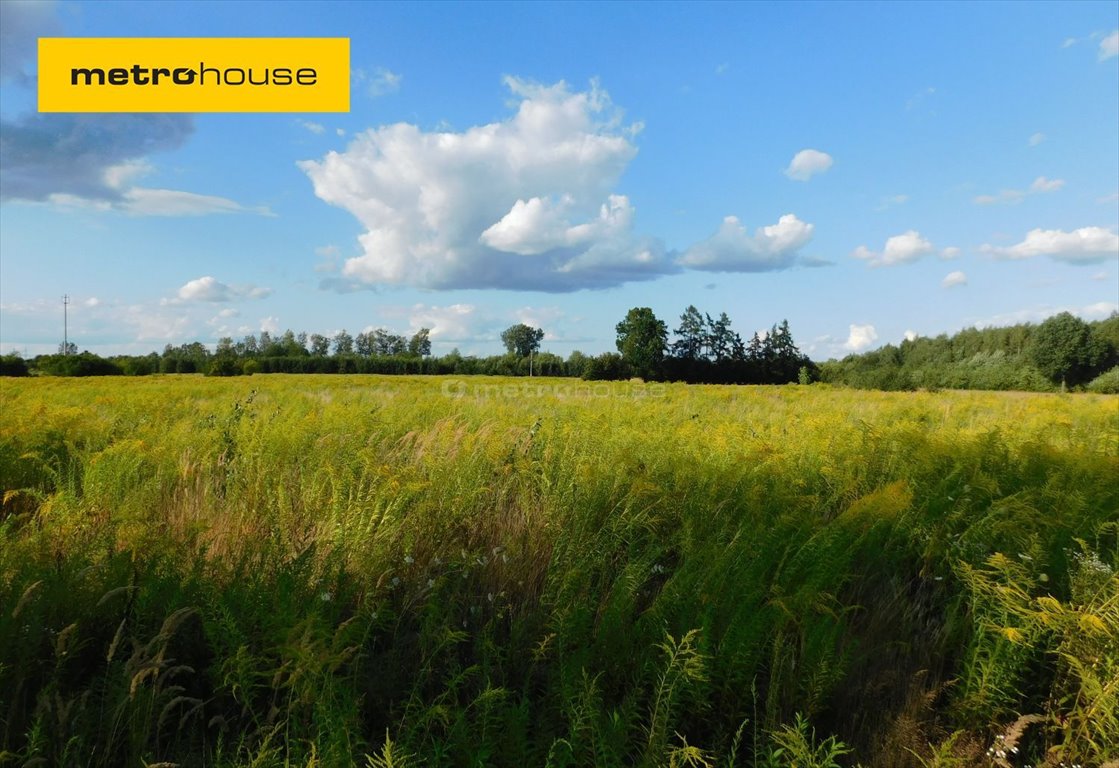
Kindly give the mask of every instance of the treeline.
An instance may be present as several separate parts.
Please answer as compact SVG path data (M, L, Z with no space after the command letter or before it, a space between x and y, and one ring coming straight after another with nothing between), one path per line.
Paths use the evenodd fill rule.
M617 327L617 352L591 357L575 350L567 359L539 350L545 331L518 322L500 334L507 354L484 357L463 356L456 350L440 357L431 356L430 329L422 328L410 337L379 328L353 336L344 329L331 337L288 330L276 337L266 331L237 341L230 337L220 339L213 351L200 342L166 346L161 354L101 357L87 351L79 354L72 342L66 350L25 360L15 355L2 357L0 375L98 376L103 375L199 374L229 376L275 373L548 376L606 380L627 379L636 376L649 380L718 383L783 383L800 380L806 382L816 374L816 365L798 350L786 321L744 343L725 312L714 319L689 305L670 345L667 326L647 308L634 308Z
M873 351L823 363L820 367L821 381L868 389L895 390L934 389L963 389L1049 391L1076 389L1105 393L1119 393L1119 312L1103 320L1088 323L1066 312L1054 316L1039 324L1021 324L1007 327L963 330L953 336L920 337Z
M201 342L166 346L161 354L102 357L70 347L65 354L42 355L27 361L13 354L0 358L0 376L41 375L76 376L193 373L222 376L280 373L344 373L434 375L473 375L581 377L590 380L621 380L637 377L650 381L733 384L777 384L820 381L859 388L884 390L959 389L1042 391L1077 389L1108 393L1119 393L1119 313L1091 324L1065 312L1037 324L1021 324L1003 328L967 329L951 336L921 337L819 365L799 351L786 320L744 341L725 312L713 317L689 305L673 331L647 307L632 308L616 327L616 351L590 357L576 350L567 358L539 350L544 331L520 323L501 334L507 354L484 357L463 356L456 350L440 357L432 356L429 329L407 336L380 329L353 335L343 330L331 337L288 331L275 337L267 332L237 340L221 338L213 351Z
M649 380L731 384L781 384L793 382L810 383L817 375L817 366L797 348L786 319L763 334L754 333L748 343L732 328L730 319L724 311L716 319L690 305L680 317L680 325L673 331L674 341L669 343L667 325L648 308L633 308L616 327L618 353L608 353L589 359L583 375L588 379L618 379L636 376Z

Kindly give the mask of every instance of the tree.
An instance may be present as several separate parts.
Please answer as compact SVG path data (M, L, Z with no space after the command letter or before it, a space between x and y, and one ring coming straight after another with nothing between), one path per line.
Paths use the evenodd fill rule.
M349 355L354 353L354 339L344 328L335 335L333 342L335 355Z
M310 350L312 355L318 357L325 357L329 354L330 346L330 339L320 334L316 333L311 335L310 340Z
M640 307L629 310L625 319L616 326L617 337L616 345L625 363L629 365L638 376L647 379L654 378L658 375L667 345L668 332L666 324L657 318L650 308Z
M234 343L231 337L221 337L216 345L215 356L225 358L231 358L236 356L236 353Z
M289 329L284 332L279 342L281 349L281 354L290 357L303 356L307 354L305 346L296 336L292 330Z
M74 355L78 354L78 350L77 345L73 342L64 342L59 344L58 350L58 354L63 355Z
M393 356L402 355L407 349L407 340L402 336L390 332L384 329L376 329L372 334L372 346L373 354L381 356Z
M260 348L257 339L253 334L250 334L245 336L241 344L241 354L248 357L255 356L258 352Z
M279 346L268 331L261 331L259 339L259 352L262 357L280 356L281 352Z
M509 353L522 357L527 357L539 350L540 343L544 337L544 330L520 323L507 328L500 336Z
M681 325L673 332L677 337L671 348L673 356L688 360L696 360L706 357L706 350L708 339L707 324L704 317L694 305L689 305L681 316Z
M722 312L716 320L712 320L710 316L706 317L708 332L707 348L716 363L729 359L742 359L744 347L741 338L735 331L731 330L731 321L726 313Z
M411 337L408 343L408 353L414 356L425 357L431 354L430 328L422 328Z
M368 357L374 354L374 336L372 332L361 332L354 339L354 350L358 356Z
M787 383L797 380L800 367L807 363L807 359L797 347L793 339L787 320L783 320L781 324L772 327L766 339L766 344L769 351L769 356L767 361L769 368L768 373L773 383Z
M1093 334L1090 326L1082 320L1067 312L1063 312L1042 322L1031 336L1028 353L1031 360L1041 373L1055 383L1074 386L1091 379L1106 355L1106 349Z

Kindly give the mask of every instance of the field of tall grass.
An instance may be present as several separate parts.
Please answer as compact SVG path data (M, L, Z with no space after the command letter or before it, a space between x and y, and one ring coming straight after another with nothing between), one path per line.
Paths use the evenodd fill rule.
M1119 397L1098 395L858 392L821 386L729 387L438 377L279 376L227 379L171 376L137 380L6 379L0 388L0 766L745 766L764 768L1116 765L1119 742Z

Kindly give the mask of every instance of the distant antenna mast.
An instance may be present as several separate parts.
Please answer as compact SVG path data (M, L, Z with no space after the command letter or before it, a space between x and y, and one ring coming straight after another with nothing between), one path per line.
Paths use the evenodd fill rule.
M64 295L62 299L64 307L64 336L63 355L69 355L68 332L68 305L70 300L68 295Z

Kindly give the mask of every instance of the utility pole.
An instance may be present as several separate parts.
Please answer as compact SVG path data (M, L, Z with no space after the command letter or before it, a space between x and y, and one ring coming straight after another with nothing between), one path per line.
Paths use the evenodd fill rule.
M68 295L64 295L62 299L64 307L64 336L63 355L69 355L68 334L68 305L70 300Z

